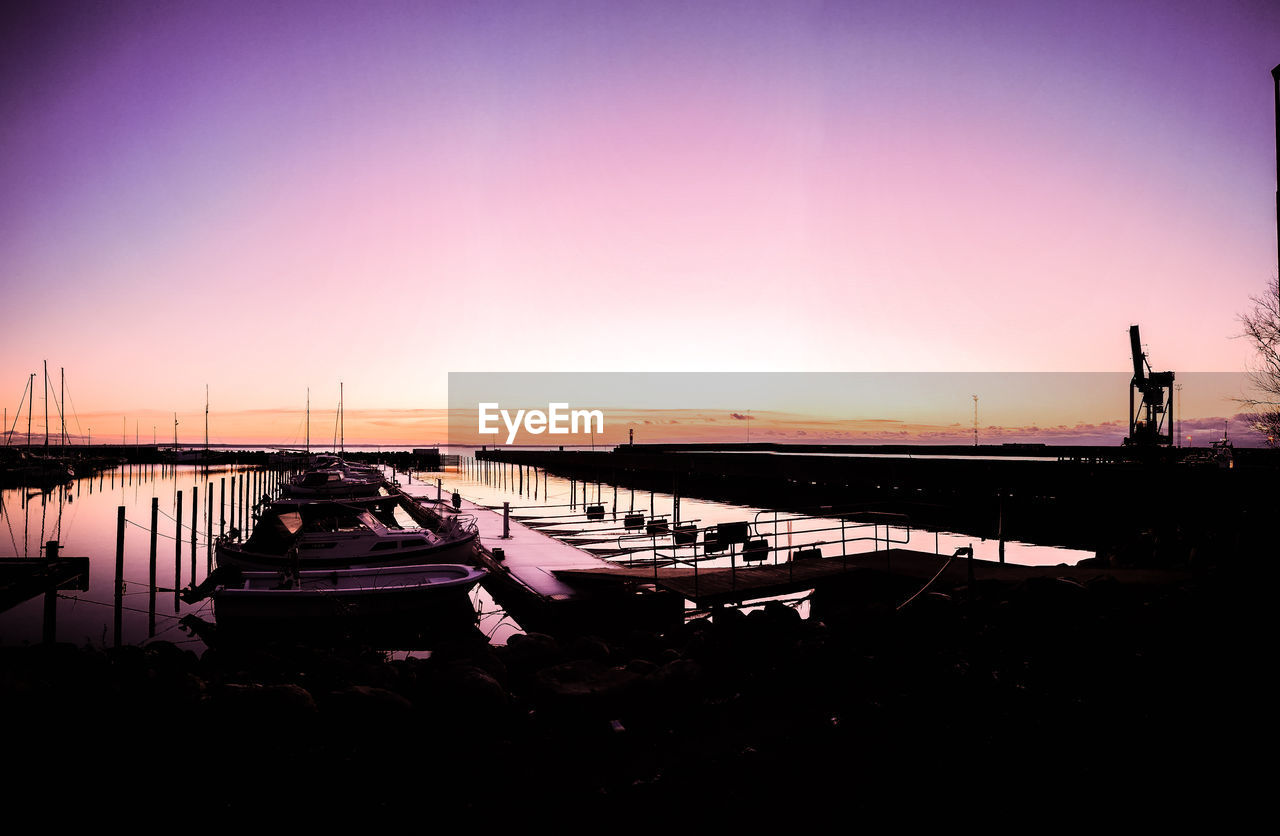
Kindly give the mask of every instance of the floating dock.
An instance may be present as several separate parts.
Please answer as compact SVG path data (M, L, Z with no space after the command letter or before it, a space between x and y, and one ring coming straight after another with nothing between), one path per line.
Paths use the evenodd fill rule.
M681 622L685 604L679 595L653 586L647 579L621 578L605 585L570 580L580 574L607 571L613 564L523 524L514 518L504 519L504 513L463 499L456 511L444 496L437 502L438 487L419 482L392 488L417 504L427 514L462 515L474 518L478 532L478 560L490 572L483 586L523 627L540 632L571 634L634 628L661 629Z
M58 589L88 590L89 557L63 557L51 558L35 557L31 558L0 558L0 611L6 610L37 596Z
M974 582L999 581L1013 584L1036 578L1083 582L1104 575L1126 582L1168 582L1171 573L1163 570L1114 569L1093 565L1025 566L901 548L880 548L858 554L711 567L659 565L656 560L633 566L592 555L497 510L462 499L456 512L435 485L419 483L396 488L427 514L460 514L474 518L478 530L479 560L491 572L485 589L527 629L557 634L579 634L636 628L659 629L679 624L690 611L737 605L815 590L838 589L856 576L894 578L893 586L924 590L932 584L949 588Z

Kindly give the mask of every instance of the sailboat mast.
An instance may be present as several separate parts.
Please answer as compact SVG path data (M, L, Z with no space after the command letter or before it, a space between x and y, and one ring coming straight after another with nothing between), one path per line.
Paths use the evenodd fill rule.
M343 383L340 381L340 402L339 407L340 429L340 453L345 455L345 429L344 418L345 416L343 402Z
M309 442L310 422L309 399L309 387L307 388L306 411L306 452L308 456L308 462L309 460Z
M206 399L205 422L205 439L204 443L205 449L205 460L208 461L208 427L209 405L209 391L208 384L206 384Z
M29 390L30 398L28 401L28 450L31 446L32 426L32 411L34 396L34 373L31 373L29 380Z
M65 412L65 367L60 367L60 401L59 410L62 421L62 446L66 446L67 442Z
M44 445L47 451L49 443L48 410L48 386L47 359L44 362L44 379L45 423L45 438Z

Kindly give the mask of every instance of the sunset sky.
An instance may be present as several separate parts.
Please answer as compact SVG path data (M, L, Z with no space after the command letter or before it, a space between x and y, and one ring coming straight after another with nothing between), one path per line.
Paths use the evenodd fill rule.
M419 439L423 411L446 407L448 372L611 371L782 371L1127 372L1129 325L1138 323L1156 369L1242 371L1251 358L1236 318L1276 277L1276 142L1271 68L1280 62L1280 4L1273 2L606 2L16 2L0 10L0 400L13 424L29 373L64 369L75 420L95 436L171 436L174 411L184 440L201 440L207 383L213 440L297 443L309 386L316 435L331 434L340 381L362 441ZM1044 416L1039 422L1125 420L1108 402L1087 416ZM970 421L973 403L964 397L933 418L939 425ZM871 404L851 419L894 419Z

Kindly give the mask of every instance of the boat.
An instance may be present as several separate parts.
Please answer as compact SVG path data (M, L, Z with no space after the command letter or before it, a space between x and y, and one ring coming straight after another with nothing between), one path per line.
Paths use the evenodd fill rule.
M331 456L318 459L314 468L293 478L283 486L282 493L285 497L327 499L375 496L382 494L387 483L381 471L375 467L352 464Z
M461 564L433 564L427 565L289 572L232 572L212 593L215 622L220 632L262 638L284 635L309 639L336 636L388 635L389 629L402 638L410 625L419 636L423 631L474 627L477 617L469 593L487 574L484 569Z
M51 455L40 455L24 450L19 450L0 461L0 487L29 487L45 491L74 480L75 470L65 458Z
M295 564L300 570L327 570L381 566L402 566L442 563L468 563L474 558L477 534L475 519L467 515L432 516L427 526L421 525L409 514L400 496L382 496L344 500L318 500L280 499L267 505L251 535L242 543L230 536L217 539L215 549L218 565L248 570L279 571Z

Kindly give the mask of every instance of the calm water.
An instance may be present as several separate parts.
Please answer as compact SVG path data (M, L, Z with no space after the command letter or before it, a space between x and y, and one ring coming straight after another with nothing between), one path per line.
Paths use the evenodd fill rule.
M254 494L267 487L266 475L239 465L206 470L191 466L123 466L91 478L81 478L49 493L11 489L0 492L4 529L0 533L0 556L41 558L45 541L58 540L64 556L86 556L91 560L87 590L60 589L54 603L56 640L106 647L116 643L114 579L118 507L125 507L124 567L119 642L129 645L164 639L200 652L204 644L181 627L178 620L189 613L213 622L211 601L188 605L180 601L177 590L205 579L213 561L211 540L226 526L245 527L243 487L247 478ZM510 501L516 516L569 516L562 528L573 533L607 529L603 542L583 546L604 553L651 544L645 537L620 536L620 517L630 509L674 519L673 496L604 484L575 482L526 469L522 494L518 469L480 471L467 460L461 468L439 473L414 474L414 482L440 483L446 495L454 489L476 503L498 506ZM703 526L746 520L785 556L788 550L817 542L826 556L867 551L886 545L949 554L960 546L973 545L976 558L998 559L998 543L960 535L888 525L845 529L842 547L839 519L804 519L762 508L747 508L685 497L680 500L680 520ZM8 645L40 642L45 626L46 598L43 594L0 613L0 643ZM481 630L496 644L522 629L481 589L472 594ZM1073 564L1091 553L1010 542L1006 544L1006 561L1032 565ZM606 518L598 523L582 520L583 498L605 506ZM151 582L151 519L153 499L157 509L155 583ZM653 551L614 558L621 560L648 560ZM730 565L727 555L700 565ZM233 520L231 480L235 483ZM196 499L193 539L193 491ZM671 555L669 545L658 553Z

